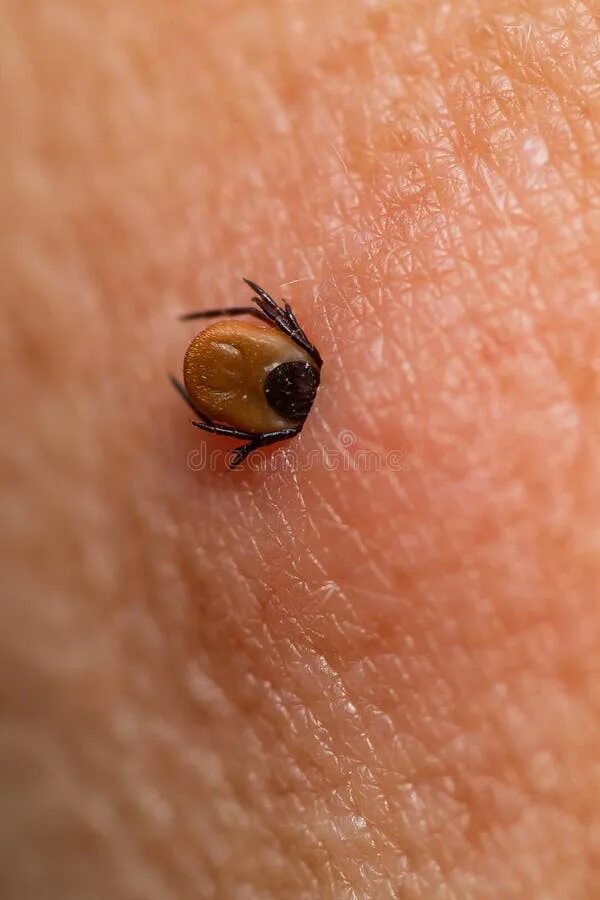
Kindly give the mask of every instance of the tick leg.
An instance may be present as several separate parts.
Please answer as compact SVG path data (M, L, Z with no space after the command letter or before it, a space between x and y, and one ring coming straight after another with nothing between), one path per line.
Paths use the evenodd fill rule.
M236 438L244 440L252 440L257 436L251 433L229 427L216 424L209 418L202 413L195 405L189 396L183 384L174 375L169 375L170 380L174 387L190 408L201 420L200 422L192 421L191 424L198 428L207 432Z
M187 321L205 318L231 317L243 315L249 315L264 321L270 322L270 319L261 312L253 307L237 307L223 308L193 312L179 316L179 321Z
M262 288L256 283L244 277L243 280L257 296L265 307L265 312L269 311L274 315L281 314L282 310L274 299Z
M225 308L197 311L184 314L179 317L179 321L188 321L206 318L231 317L243 315L253 316L276 327L287 335L310 354L320 368L323 363L319 353L309 340L297 320L288 302L282 308L266 291L253 281L243 278L244 281L256 295L254 299L259 309L247 306Z
M299 324L288 302L282 307L262 288L251 280L244 278L243 280L257 295L254 299L260 309L271 323L290 338L312 356L320 369L322 365L322 359L318 351L310 341Z
M256 295L253 299L263 314L270 322L297 342L303 335L298 334L294 335L294 331L298 332L293 323L288 317L286 310L278 305L276 301L262 288L257 284L249 279L243 278L243 280L251 289Z
M173 386L196 416L207 426L213 426L213 422L197 408L189 396L183 384L174 376L170 373L169 378Z
M233 458L229 464L229 468L233 470L239 466L251 453L261 448L274 443L290 439L300 432L301 426L293 428L283 429L275 432L271 432L260 435L253 436L250 441L235 450Z
M215 423L197 409L187 392L183 384L174 375L168 375L174 387L190 408L201 421L191 421L192 426L209 433L236 438L247 442L235 450L233 458L229 465L230 469L237 468L247 457L250 453L262 447L281 441L289 439L299 433L301 426L258 435Z
M212 423L210 423L191 421L192 425L208 433L216 434L224 436L232 437L244 440L251 440L256 436L251 433L232 428L228 426L223 426Z

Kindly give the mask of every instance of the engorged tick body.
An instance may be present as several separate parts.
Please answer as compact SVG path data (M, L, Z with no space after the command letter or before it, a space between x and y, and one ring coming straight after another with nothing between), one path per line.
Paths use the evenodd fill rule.
M208 432L238 438L244 442L235 452L229 467L235 468L254 450L293 437L300 433L319 387L322 358L299 324L289 304L280 305L256 283L243 279L256 295L251 298L257 307L236 307L197 312L181 316L183 320L215 317L226 318L210 325L193 339L186 352L183 368L184 384L171 375L171 381L200 421L192 421L194 426ZM237 319L245 315L259 319L257 323Z

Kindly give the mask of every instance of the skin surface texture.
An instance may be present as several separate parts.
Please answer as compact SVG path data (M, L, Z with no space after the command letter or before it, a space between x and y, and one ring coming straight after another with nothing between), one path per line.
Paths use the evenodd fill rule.
M2 327L1 546L0 886L3 900L594 900L600 893L600 21L593 0L128 0L1 0L0 106ZM324 358L322 385L302 435L231 474L223 458L232 441L198 432L165 374L178 371L196 324L177 322L180 313L249 302L243 275L289 301Z

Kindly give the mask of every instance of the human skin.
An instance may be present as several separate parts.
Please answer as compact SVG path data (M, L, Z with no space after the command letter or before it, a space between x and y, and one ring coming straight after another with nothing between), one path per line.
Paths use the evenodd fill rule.
M0 879L3 900L358 898L583 900L600 894L600 492L598 407L600 392L600 25L591 2L361 0L204 0L196 3L2 0L1 122L2 420L1 825ZM288 299L325 359L322 387L302 435L257 471L202 467L200 451L229 448L232 442L199 434L165 376L180 366L195 325L176 322L178 313L248 301L243 275ZM339 449L350 434L349 463L335 467L316 451ZM355 458L365 448L377 454L378 471Z

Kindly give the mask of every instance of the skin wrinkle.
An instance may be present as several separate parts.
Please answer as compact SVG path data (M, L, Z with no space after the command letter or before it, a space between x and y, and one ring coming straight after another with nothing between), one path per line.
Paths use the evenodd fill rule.
M477 176L490 171L490 160L468 169L466 184L470 193L462 206L451 193L445 204L434 160L437 143L455 126L445 116L436 134L428 134L424 124L439 109L437 99L432 107L425 98L432 86L431 61L437 59L438 47L420 59L407 51L394 30L388 67L397 69L401 81L409 78L405 68L418 70L397 114L417 136L405 151L380 152L388 129L385 100L378 86L383 63L375 48L367 66L354 59L348 67L346 35L364 32L365 13L352 7L348 21L336 21L333 6L322 29L312 29L319 53L329 61L334 95L336 66L343 75L338 101L328 95L323 112L315 96L296 83L296 115L288 122L289 94L278 102L268 88L273 70L245 66L246 55L233 46L226 64L216 54L244 29L215 8L213 64L198 97L214 91L209 79L225 74L230 115L210 116L210 95L203 104L215 129L209 137L195 135L194 159L207 159L214 170L210 185L199 187L201 173L181 175L170 162L169 143L174 145L174 160L185 144L187 127L177 124L172 113L157 117L152 99L163 90L165 111L174 98L164 76L155 76L142 54L152 55L153 37L149 30L133 40L139 26L111 11L112 39L122 56L106 62L105 78L118 89L134 69L134 86L125 109L135 113L131 124L107 110L101 130L93 120L75 135L77 159L86 164L90 147L101 147L108 167L99 164L91 201L85 187L92 165L72 174L73 149L54 145L41 154L54 160L57 188L41 187L49 209L75 208L66 257L86 256L84 273L69 265L88 317L101 329L102 309L107 308L106 345L120 332L128 333L128 359L105 354L98 338L84 376L80 371L89 343L55 367L58 384L76 378L95 400L94 419L108 422L99 433L97 447L88 440L76 444L77 471L65 474L64 491L83 498L89 511L75 527L84 529L85 543L94 547L73 574L67 574L72 558L82 553L82 542L75 534L62 552L65 568L56 562L45 579L75 597L107 597L97 610L81 611L69 625L70 609L63 620L52 624L50 611L37 623L48 655L39 661L40 676L50 676L52 698L66 690L68 665L51 674L57 657L76 646L79 667L89 668L77 690L82 699L46 725L52 728L45 778L51 781L55 767L67 774L77 762L77 749L52 763L53 751L61 751L65 728L89 735L89 746L100 743L100 760L94 754L65 790L63 817L69 829L84 817L76 798L89 793L89 780L97 777L99 794L121 753L106 740L105 730L114 727L108 702L103 706L103 695L116 703L123 694L136 723L126 741L131 765L118 775L117 809L113 813L116 835L105 825L95 865L104 873L115 870L138 884L139 895L165 897L176 884L178 897L198 890L197 872L202 871L207 895L235 896L239 885L248 887L249 896L338 896L342 885L364 896L367 885L381 885L381 897L403 888L403 896L466 896L484 896L488 884L504 884L503 897L533 896L548 873L559 875L561 853L554 862L546 855L569 842L568 852L587 843L586 823L578 817L582 785L572 785L573 800L558 791L553 831L543 831L548 809L522 775L523 761L552 738L544 736L536 697L546 698L557 673L552 671L556 650L550 652L549 686L541 679L522 684L517 665L540 667L548 657L528 650L531 632L544 627L544 620L572 592L583 598L574 602L598 637L585 597L585 581L551 597L551 580L562 578L550 556L546 586L539 571L541 551L512 491L534 491L531 475L512 450L494 466L494 455L511 447L515 431L503 424L514 409L514 378L507 377L511 364L527 381L529 357L540 352L532 339L553 309L567 325L566 302L590 294L593 243L584 241L583 257L592 258L589 268L582 266L567 291L552 285L560 265L571 269L583 235L578 231L569 247L567 227L576 221L582 158L572 157L573 172L563 171L558 162L547 135L552 163L570 194L552 209L557 183L538 193L512 191L520 210L495 203L489 192L497 189L496 179L513 161L509 144L492 147L504 160L487 180ZM413 449L418 473L398 480L386 473L358 484L336 475L331 486L311 484L310 476L297 474L294 491L288 493L286 476L275 474L262 488L259 480L244 475L231 486L200 473L191 489L189 473L173 473L173 484L164 479L184 458L179 442L186 442L185 418L168 397L154 398L154 372L167 369L167 350L145 360L149 328L140 312L163 290L173 292L164 310L167 319L212 285L218 285L215 304L240 293L231 261L240 255L245 265L260 259L268 282L296 271L313 273L315 302L310 303L310 284L293 286L293 297L315 331L315 339L328 346L331 374L330 388L301 442L310 448L325 434L329 441L361 410L360 434L395 447L402 429L402 443ZM311 172L311 155L302 142L295 143L295 127L300 121L317 146L322 134L333 133L347 166L360 169L355 186L359 202L342 193L336 215L364 234L376 229L383 209L387 244L375 241L362 252L348 254L336 231L323 241L321 207L328 207L333 186L317 188L321 167ZM365 381L360 363L363 340L376 332L385 314L390 369L397 372L408 359L417 375L416 384L403 375L389 388L389 407L394 419L383 422L382 409L373 401L380 389L376 367ZM461 165L468 137L477 150L488 152L484 90L473 93L475 81L486 85L486 71L469 69L473 64L463 47L455 93L457 108L468 98L475 108L474 131L459 145ZM365 799L339 795L359 766L379 797L386 797L387 809L376 808L379 824L345 838L327 823L335 816L351 813L373 819ZM200 709L189 680L179 674L182 659L193 657L240 713L229 717L222 711L217 724ZM104 666L93 645L115 613L115 603L135 605L119 636L133 667L110 676L110 649ZM565 513L550 511L558 519L556 544L563 538L564 522L576 521L577 510L592 510L596 496L574 498L561 471L563 457L557 453L553 475L545 479L542 472L535 490L544 496L550 486L571 505ZM72 309L60 310L62 259L48 260L54 241L40 250L39 285L54 272L55 293L38 289L59 331L73 315ZM495 349L482 359L482 349L460 341L462 320L441 331L437 323L437 306L459 291L464 299L464 321ZM172 832L153 826L145 796L155 782L166 784L180 819ZM363 718L376 708L390 720L397 756L387 750L390 735L374 736L370 727L357 735L355 716L341 718L337 694L347 697ZM526 255L546 242L558 257L533 299L528 278L547 264L540 255L522 269L517 285L497 280L503 267L515 272ZM278 54L277 67L282 83L287 76L287 57L299 58L289 24L286 12L267 4L255 27L254 41L271 16L278 16L281 42L289 54ZM251 97L258 81L263 134L253 134L246 148L217 164L218 148L246 140L253 99L241 113L234 97ZM196 106L193 86L186 87L192 56L167 49L165 72L181 68L187 75L177 94L178 115L188 120ZM494 607L493 576L512 568L512 545L521 544L535 557L525 562L502 598L504 609ZM87 41L70 66L89 72L87 60L102 55L85 10L74 35ZM353 153L347 153L343 121L340 136L331 111L338 107L342 118L351 118L357 102L352 93L360 74L363 120L351 135ZM19 648L7 671L28 671L30 622L41 614L37 607L18 614L27 626L17 637ZM508 727L506 711L500 703L489 723L489 690L494 683L504 684L513 709L526 710L517 726ZM62 509L61 489L47 484L47 476L28 465L23 472L34 478L42 508ZM439 733L453 724L479 748L474 779L465 742L451 756ZM557 897L585 896L585 864L575 857ZM576 770L578 756L594 745L594 726L589 723L562 748ZM453 808L444 806L447 790L434 783L432 775L454 778L458 806L469 814L465 824L455 825ZM530 322L518 327L504 319L515 298L538 301ZM92 487L103 471L103 458L117 459L109 498L100 505ZM576 356L577 336L555 332L547 337L558 359ZM496 416L483 419L471 446L467 424L477 401L482 405L498 403ZM545 121L573 122L573 105L582 101L569 96L568 102L542 110ZM198 233L168 237L169 222L181 230L176 209L181 201ZM379 287L382 253L405 252L407 269L384 269L385 286ZM311 555L308 550L307 506L321 518L321 536ZM69 420L69 434L86 433L89 417L84 405L74 398L75 419ZM59 431L55 446L46 446L47 469L61 469L64 439ZM541 862L530 866L515 849L537 832L536 852ZM37 313L23 325L38 354L44 353L44 336L38 332ZM337 589L333 595L305 603L314 585L322 585L324 572ZM123 202L128 207L115 214L110 183L128 183ZM115 268L107 271L93 250L96 240L111 250ZM457 36L464 42L463 22L475 5L465 4L446 42ZM544 397L520 413L520 426L542 413ZM495 627L504 639L513 631L518 639L497 653L492 645ZM144 547L162 545L171 562L149 561ZM57 47L63 46L62 28L71 18L70 5L63 3L63 24L56 28ZM554 46L538 48L532 32L528 52L552 58ZM503 753L505 731L524 735L509 752ZM217 219L206 212L220 207L238 210L233 224L229 215ZM568 629L565 638L567 656L582 645ZM573 218L562 218L565 233L556 236L550 226L572 208ZM142 449L131 462L128 442L138 434ZM290 812L304 790L308 795L295 822ZM161 186L145 191L155 177L174 191L166 200ZM503 368L503 353L516 342L521 349ZM496 20L491 19L487 47L499 40ZM159 420L170 433L163 445L154 434ZM137 584L132 596L119 597L118 584ZM399 190L396 180L406 161L411 172ZM94 371L115 373L104 390ZM59 120L72 135L72 115L67 108ZM472 235L473 222L486 221L485 236ZM310 67L311 59L297 61L296 80ZM298 574L309 569L302 597L297 588ZM190 272L180 274L178 261L185 258L187 244ZM530 593L538 600L521 612L518 604ZM246 842L256 849L256 862L249 861L243 849ZM97 584L105 563L110 569L107 586ZM532 204L527 223L520 222L526 199ZM148 413L131 415L141 396ZM372 122L367 110L382 109L381 121ZM350 563L358 570L354 587L347 577ZM362 665L369 679L349 678ZM167 721L175 732L166 738L159 733ZM31 573L29 596L36 596L38 584ZM19 41L25 48L31 39L24 26ZM39 690L38 677L30 672L32 694ZM473 584L463 575L467 565L476 573ZM288 129L282 150L271 146ZM557 68L556 76L570 83L572 75ZM198 39L198 29L192 21L189 44ZM409 182L423 190L418 197L408 193ZM494 520L482 538L478 534L488 517ZM170 859L163 847L167 843L180 855ZM503 47L509 68L513 66L512 49ZM272 584L272 570L284 573L277 586ZM484 477L468 474L486 465L489 471ZM130 438L121 437L115 449L114 436L126 428ZM478 260L491 258L490 243L497 261L487 266ZM538 380L543 383L549 370L544 360ZM179 351L182 338L179 329L171 345ZM119 895L108 880L103 895ZM410 655L404 651L409 636L416 642ZM207 804L205 822L194 807ZM131 494L147 496L131 508ZM462 521L455 515L457 498L461 498ZM189 758L194 751L204 760L204 767ZM287 857L292 846L302 868ZM243 746L242 763L230 748ZM250 77L250 88L240 91L241 79ZM551 433L562 437L561 428L550 423ZM122 398L123 413L114 407L116 396ZM560 81L555 92L562 97L567 89ZM43 94L44 70L35 89ZM492 371L491 377L474 375L480 369ZM327 50L338 41L338 58ZM255 170L248 176L248 160L254 158ZM112 298L127 296L122 309ZM163 173L153 154L162 160L168 171ZM458 445L453 459L446 443ZM105 519L96 521L97 509L105 510ZM505 396L493 397L500 382ZM590 553L589 572L598 571ZM146 633L156 619L158 633ZM543 213L554 212L545 228ZM189 694L188 706L180 709L182 698ZM593 359L593 339L585 357ZM208 139L217 150L205 153ZM106 100L114 88L102 87ZM224 538L222 530L225 519L230 530ZM586 814L592 820L594 810L588 804ZM185 496L186 513L182 514L181 496ZM547 452L547 445L539 441L539 450ZM58 787L53 803L61 803ZM394 534L389 534L392 511ZM83 702L92 708L84 715ZM510 526L509 538L501 533ZM542 853L544 841L551 849Z

